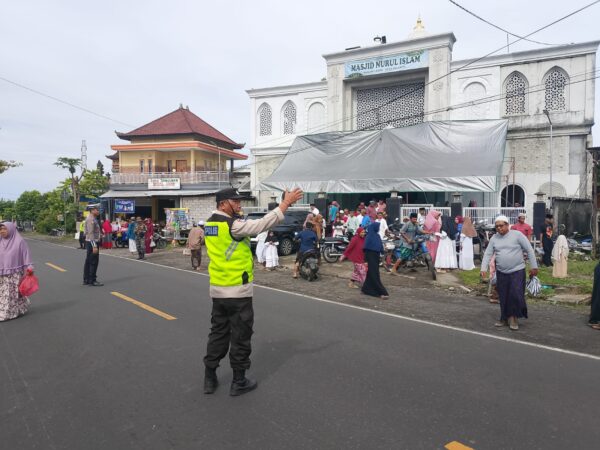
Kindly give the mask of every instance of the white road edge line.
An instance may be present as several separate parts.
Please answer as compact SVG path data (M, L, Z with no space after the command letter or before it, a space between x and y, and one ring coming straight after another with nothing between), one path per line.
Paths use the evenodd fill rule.
M527 346L579 357L600 361L600 356L558 348L550 346L498 336L482 332L475 331L448 325L441 324L425 320L371 309L354 305L347 304L280 289L262 285L254 284L255 287L293 295L311 300L327 303L334 305L358 310L404 320L436 327L497 340ZM209 276L206 274L164 265L143 260L138 260L116 255L108 255L103 252L103 256L123 259L138 263L143 263L173 270L185 272L194 275ZM65 245L37 239L26 238L26 239L41 242L74 250L78 250L77 248Z

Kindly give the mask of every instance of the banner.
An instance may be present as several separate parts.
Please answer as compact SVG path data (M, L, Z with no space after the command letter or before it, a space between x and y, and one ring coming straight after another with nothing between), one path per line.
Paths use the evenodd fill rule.
M114 212L117 213L122 213L133 214L135 211L135 200L131 200L115 199L114 202Z
M417 51L403 53L394 55L384 56L349 62L345 63L345 78L351 78L400 71L423 68L428 66L428 52L425 50L419 50Z
M181 188L180 183L180 178L176 177L171 178L148 178L148 189L157 190L162 190L179 189Z

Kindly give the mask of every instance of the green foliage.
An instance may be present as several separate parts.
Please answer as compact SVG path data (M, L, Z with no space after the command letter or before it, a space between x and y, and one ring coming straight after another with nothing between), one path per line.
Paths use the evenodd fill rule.
M40 192L36 190L31 191L26 191L22 193L16 201L14 207L14 211L19 221L36 221L38 213L45 208L45 202L44 198Z
M4 172L10 168L12 168L17 167L22 165L22 163L10 160L11 161L1 160L0 161L0 174L4 173Z
M0 199L0 219L7 220L11 220L14 216L15 215L14 208L15 202L11 200L6 200Z
M104 193L108 190L109 182L108 177L104 175L100 169L94 170L87 170L82 174L82 178L79 184L79 190L80 194L89 197L97 197Z
M59 157L54 165L61 168L66 169L73 175L81 164L81 159L77 158Z

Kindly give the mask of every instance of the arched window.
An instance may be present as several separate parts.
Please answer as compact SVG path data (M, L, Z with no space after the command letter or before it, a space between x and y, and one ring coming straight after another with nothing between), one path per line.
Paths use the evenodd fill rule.
M545 94L545 109L552 111L563 111L567 109L566 89L569 82L568 77L564 71L557 67L553 67L546 75L544 78Z
M325 108L323 104L319 102L315 102L310 106L308 110L307 125L307 132L312 133L323 131L325 123Z
M272 112L271 107L265 103L261 105L258 111L259 121L259 136L270 136L272 133Z
M509 75L505 82L505 90L506 94L505 103L505 115L525 114L527 107L526 99L528 84L526 79L520 72L514 72Z
M503 188L501 192L501 207L523 207L525 200L525 195L524 191L521 187L517 185L512 184Z
M288 135L295 134L296 126L296 108L293 102L287 101L282 109L282 119L283 125L282 127L284 135Z

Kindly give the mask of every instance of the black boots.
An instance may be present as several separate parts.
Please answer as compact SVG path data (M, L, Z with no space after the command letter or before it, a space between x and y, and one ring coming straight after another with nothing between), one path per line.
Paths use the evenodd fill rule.
M231 396L238 396L244 394L253 390L257 388L257 381L249 379L245 377L245 370L234 370L234 374L233 379L231 384L230 393Z
M234 370L233 380L231 384L230 393L231 396L238 396L254 390L257 386L257 381L249 379L245 377L245 370ZM204 390L204 394L213 394L216 390L218 386L218 379L216 373L216 369L205 367Z
M218 381L216 373L216 369L205 367L204 391L204 394L211 394L215 392L218 386Z

